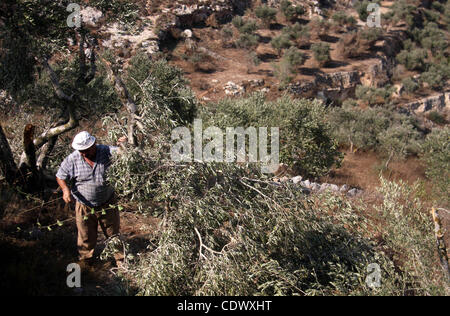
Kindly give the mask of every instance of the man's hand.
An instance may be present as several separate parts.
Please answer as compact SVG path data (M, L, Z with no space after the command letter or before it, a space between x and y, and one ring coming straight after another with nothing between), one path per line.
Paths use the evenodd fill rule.
M123 143L128 141L126 140L128 140L126 136L123 136L119 138L117 142L117 145L121 145Z
M118 149L118 153L119 155L124 153L126 151L126 147L125 144L128 140L129 139L125 136L123 136L119 138L117 142Z
M72 201L72 197L71 196L70 190L65 181L66 180L59 179L61 178L56 177L57 182L59 186L60 186L63 192L63 199L66 203L70 203Z
M66 201L64 202L68 204L68 203L72 202L72 198L71 195L70 190L63 190L63 200Z

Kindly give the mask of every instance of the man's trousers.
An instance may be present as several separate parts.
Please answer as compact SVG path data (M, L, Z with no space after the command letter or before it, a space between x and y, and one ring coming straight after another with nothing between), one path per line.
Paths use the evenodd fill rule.
M120 224L120 219L119 210L116 208L111 208L110 205L115 205L116 201L114 195L108 202L107 201L104 205L92 208L85 205L77 201L75 206L76 218L76 223L78 231L78 239L77 243L79 255L79 259L82 260L90 259L93 257L98 235L98 226L99 224L106 238L119 234ZM123 254L118 254L114 257L118 260L123 259ZM104 210L104 214L102 214L102 210Z

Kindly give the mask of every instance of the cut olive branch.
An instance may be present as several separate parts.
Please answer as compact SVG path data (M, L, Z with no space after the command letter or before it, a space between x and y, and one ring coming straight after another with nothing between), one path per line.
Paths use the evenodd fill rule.
M51 228L59 226L60 227L64 225L64 223L68 222L76 218L76 216L72 216L64 220L58 220L54 223L49 225L43 226L38 221L37 224L40 230L41 229L50 231L54 230ZM97 215L98 214L106 215L106 211L117 208L119 211L123 211L123 206L119 205L109 205L109 207L107 208L102 208L101 210L96 212L94 208L91 208L91 211L89 215ZM85 221L89 219L88 215L83 215L83 220ZM17 230L18 232L22 231L22 230L18 225Z

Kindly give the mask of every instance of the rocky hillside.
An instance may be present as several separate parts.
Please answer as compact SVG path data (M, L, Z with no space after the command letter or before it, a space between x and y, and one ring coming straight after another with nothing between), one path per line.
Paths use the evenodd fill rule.
M0 255L0 284L12 293L82 295L258 296L293 295L449 295L448 278L450 159L450 55L449 51L450 1L374 1L381 15L370 18L369 1L231 0L110 0L8 0L0 3ZM70 203L64 203L55 178L56 170L71 151L72 137L81 130L89 130L101 144L117 144L124 150L114 158L105 177L114 188L119 202L97 212L103 214L114 207L121 212L121 237L100 239L92 266L83 262L83 288L70 288L65 284L67 266L77 260L75 215ZM197 161L173 159L174 131L194 132L199 118L204 128L279 126L279 159L275 174L263 174L260 162ZM82 23L78 29L67 24L67 4L79 3ZM381 274L382 284L368 282L368 268L376 266ZM125 261L115 267L112 258L117 247L125 252ZM183 143L183 156L192 148ZM214 146L214 156L222 152Z
M118 22L105 23L106 13L88 6L82 12L85 23L96 29L103 39L100 45L115 52L125 62L140 51L152 56L162 53L174 64L184 69L198 97L205 102L219 99L227 95L240 95L257 90L276 96L280 94L280 88L298 97L317 97L329 102L339 102L354 97L357 86L380 88L390 85L394 88L390 99L398 108L415 114L440 113L448 118L449 109L448 88L448 77L443 77L438 87L430 87L430 83L421 80L420 69L407 69L397 58L410 34L406 23L382 19L381 28L368 28L358 15L357 1L291 1L291 7L302 7L302 14L288 20L283 12L282 1L264 1L213 0L209 1L148 1L141 10L141 14L133 24ZM276 65L281 63L284 50L297 46L305 59L301 66L290 66L289 79L286 83L286 74L276 74ZM329 46L328 61L319 65L311 49L317 42ZM262 5L274 10L274 15L267 26L254 10ZM241 32L232 22L236 16L255 24L254 30ZM380 5L383 16L402 9L393 8L393 2L382 1ZM274 48L274 40L290 30L291 34L283 38L282 48ZM419 13L431 11L424 4ZM433 59L435 54L430 50L428 58ZM444 29L443 37L448 39L448 33ZM298 30L293 31L293 25L298 26ZM249 38L253 38L254 43L249 43ZM241 36L246 42L239 42Z

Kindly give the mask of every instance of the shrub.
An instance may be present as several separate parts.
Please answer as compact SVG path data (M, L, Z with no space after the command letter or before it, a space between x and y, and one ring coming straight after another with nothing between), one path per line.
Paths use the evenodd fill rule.
M381 37L382 33L381 29L377 28L374 29L370 28L351 32L346 34L339 40L337 48L339 54L345 58L358 57L367 52L376 42Z
M164 192L166 196L174 195L173 206L164 217L165 226L158 237L157 244L133 265L129 275L134 281L140 295L246 295L325 295L337 292L341 295L371 293L364 283L366 268L370 262L377 262L389 275L386 292L398 290L394 283L404 280L395 271L392 262L374 249L358 230L356 224L363 225L364 221L353 208L339 198L326 197L318 206L307 200L300 190L290 190L286 186L277 189L263 183L253 189L253 183L241 179L247 175L246 169L236 166L230 167L222 165L201 165L185 170L181 174L166 178L170 184ZM327 213L338 205L339 217L332 217ZM211 177L217 179L215 185L205 186ZM181 176L183 187L173 180ZM204 185L201 192L195 193L200 183ZM348 223L353 228L351 233L345 228ZM236 204L236 200L243 202Z
M298 22L293 25L287 26L282 29L282 33L288 35L290 39L296 41L300 46L305 45L309 43L310 37L309 30L308 26L303 26L298 23Z
M292 80L294 75L297 74L297 67L301 65L305 62L305 58L304 54L294 47L291 47L285 52L280 62L274 65L275 74L281 83L281 88L285 88L287 84L289 84Z
M139 15L139 6L135 2L116 0L94 0L89 2L89 5L97 8L101 10L105 15L108 13L109 18L120 21L130 23L134 23L138 19Z
M283 60L284 58L288 63L289 65L293 67L301 65L305 62L305 56L301 51L294 47L292 47L288 49L283 56Z
M402 269L402 278L397 280L397 284L391 282L385 283L384 279L393 280L389 277L383 277L383 291L396 292L395 288L404 288L404 292L399 290L398 295L437 295L446 291L445 280L441 266L437 263L434 233L434 227L429 215L429 210L417 197L420 190L418 182L412 186L401 181L397 183L381 178L381 186L378 190L383 199L382 205L377 208L383 228L380 227L381 237L385 243L384 248L394 250L391 257L393 261L400 260L404 263Z
M425 28L421 29L416 28L413 32L414 39L419 43L425 48L431 50L432 54L435 55L439 54L447 49L448 45L448 42L445 37L444 33L440 30L437 24L433 22L430 22L426 24Z
M231 47L233 42L233 29L230 27L224 27L221 32L222 34L222 45L224 48Z
M367 9L369 4L373 2L371 2L366 0L362 1L358 1L355 6L355 8L358 14L361 21L366 22L367 19L369 15L369 13ZM375 2L377 2L376 0Z
M241 34L253 34L258 28L256 21L252 20L244 21L243 17L237 16L232 20L233 25L238 29Z
M290 39L295 40L296 40L301 37L302 33L305 33L306 29L306 26L303 26L298 23L298 22L293 25L289 25L285 27L282 29L282 33L285 34L289 35Z
M387 103L390 101L391 96L395 90L395 87L388 85L382 88L377 88L369 86L357 85L355 92L355 96L359 99L365 102L370 106L379 105Z
M369 46L370 46L380 39L382 36L383 31L379 28L364 28L358 32L359 35L362 40L367 42Z
M435 66L440 72L445 81L446 80L449 78L450 78L450 58L449 56L445 57L445 55L439 55L434 59L435 61L432 66L432 67Z
M434 10L430 10L424 9L426 10L423 10L425 18L426 21L431 22L438 23L440 18L440 13L438 12L432 11Z
M359 106L357 100L350 98L346 99L342 102L342 108L347 109L351 109L356 107Z
M444 207L448 207L450 200L449 190L450 188L450 129L448 126L441 129L435 129L427 136L422 148L422 159L426 166L426 174L433 182L433 187L437 196L441 203L445 204Z
M327 36L332 25L330 21L328 20L316 18L311 19L309 23L308 22L308 27L314 39L320 39L321 36Z
M428 56L427 51L423 49L415 48L411 50L402 50L396 57L397 61L401 64L405 65L405 67L409 70L423 70L425 67L425 60Z
M331 60L330 53L330 48L329 44L324 43L320 42L322 43L315 43L311 45L311 49L313 52L315 60L318 62L321 67L325 65L327 62Z
M119 195L140 206L140 211L161 217L160 225L148 246L140 255L128 262L128 269L117 272L132 283L140 295L370 295L401 295L413 293L419 295L441 295L445 293L445 286L435 254L432 223L427 217L425 208L415 197L414 188L382 180L380 205L375 211L363 201L357 202L344 196L328 194L309 195L288 183L275 185L252 164L208 163L175 163L169 159L171 130L174 126L166 99L153 99L155 80L149 79L140 84L145 92L139 104L142 128L136 131L139 139L152 138L153 142L143 142L141 148L131 149L116 157L107 175ZM296 100L286 97L274 102L268 102L259 94L249 98L237 100L224 100L210 107L201 109L204 121L215 126L280 126L282 144L288 156L299 158L304 167L316 172L330 168L324 161L335 162L339 154L329 136L328 125L324 107L316 101ZM382 288L370 289L366 284L367 268L370 263L378 263L382 274ZM108 136L112 142L127 129L127 123L116 124L112 115L108 121ZM368 232L377 232L377 238L369 239ZM383 241L382 248L377 241L379 236ZM366 216L368 210L372 212L370 217Z
M411 78L406 78L402 80L402 84L404 88L407 93L412 93L418 90L419 89L419 85L416 81Z
M249 60L252 65L257 66L261 64L261 59L259 58L257 53L255 52L251 52L249 55Z
M130 66L125 81L130 92L137 100L143 100L146 93L151 94L154 100L168 106L172 113L172 117L175 121L182 122L191 122L195 116L196 110L196 103L194 94L187 86L187 81L183 76L183 72L178 68L170 65L163 59L155 61L151 60L147 55L142 53L135 56L130 60ZM143 91L142 86L145 82L147 90Z
M259 41L259 37L256 35L244 33L245 34L241 34L238 39L235 43L237 47L247 49L258 46Z
M417 26L415 17L416 13L416 6L407 0L401 0L397 1L394 1L393 5L391 6L391 10L383 16L394 24L400 23L399 22L404 20L407 24L410 30Z
M380 153L386 157L397 159L402 159L406 157L418 154L420 150L419 147L420 139L421 135L410 122L405 121L401 124L395 123L384 131L381 131L377 138L379 145L377 149Z
M446 1L448 2L445 5L444 13L443 16L443 20L445 24L446 22L447 27L447 31L450 31L450 2Z
M334 142L329 133L329 127L325 119L325 109L318 101L294 100L286 96L274 102L266 101L263 95L257 94L243 100L224 100L205 110L202 115L205 125L223 128L230 126L236 127L263 126L280 128L280 158L282 162L292 165L303 176L316 177L327 173L333 164L340 164L340 155Z
M286 34L282 34L272 39L271 44L273 48L277 50L279 56L280 55L281 55L282 50L290 48L293 44L290 39L290 36Z
M210 58L206 53L198 51L194 51L188 58L188 60L194 67L197 71L203 69L204 66Z
M276 18L277 10L269 7L265 5L263 6L257 7L255 10L255 15L262 20L263 24L267 27L269 27L272 21L273 22Z
M349 146L353 145L360 150L372 150L386 156L392 154L394 158L403 158L409 155L417 153L421 135L418 134L417 123L414 119L404 114L396 113L392 113L391 109L377 107L365 109L360 109L353 106L346 106L344 107L331 109L328 115L333 133L333 137L337 139L340 144Z
M244 19L240 16L239 15L235 16L232 20L232 24L238 29L240 29L245 23Z
M420 81L429 85L432 89L440 91L444 86L445 82L445 74L439 69L434 65L432 65L427 71L422 73L420 77Z
M447 121L443 115L436 111L431 111L427 116L428 119L432 121L432 122L440 125L444 125L447 124Z
M357 24L357 22L353 16L349 16L345 13L340 11L339 12L335 12L332 16L333 21L334 21L340 25L345 25L353 27Z
M233 37L233 30L230 28L226 27L222 29L222 33L224 38L227 39L229 39Z
M436 11L443 13L445 9L444 5L439 2L435 1L434 0L431 4L432 9Z
M281 11L287 20L292 21L296 19L305 13L305 9L301 6L293 6L291 2L287 0L282 0L280 6Z

